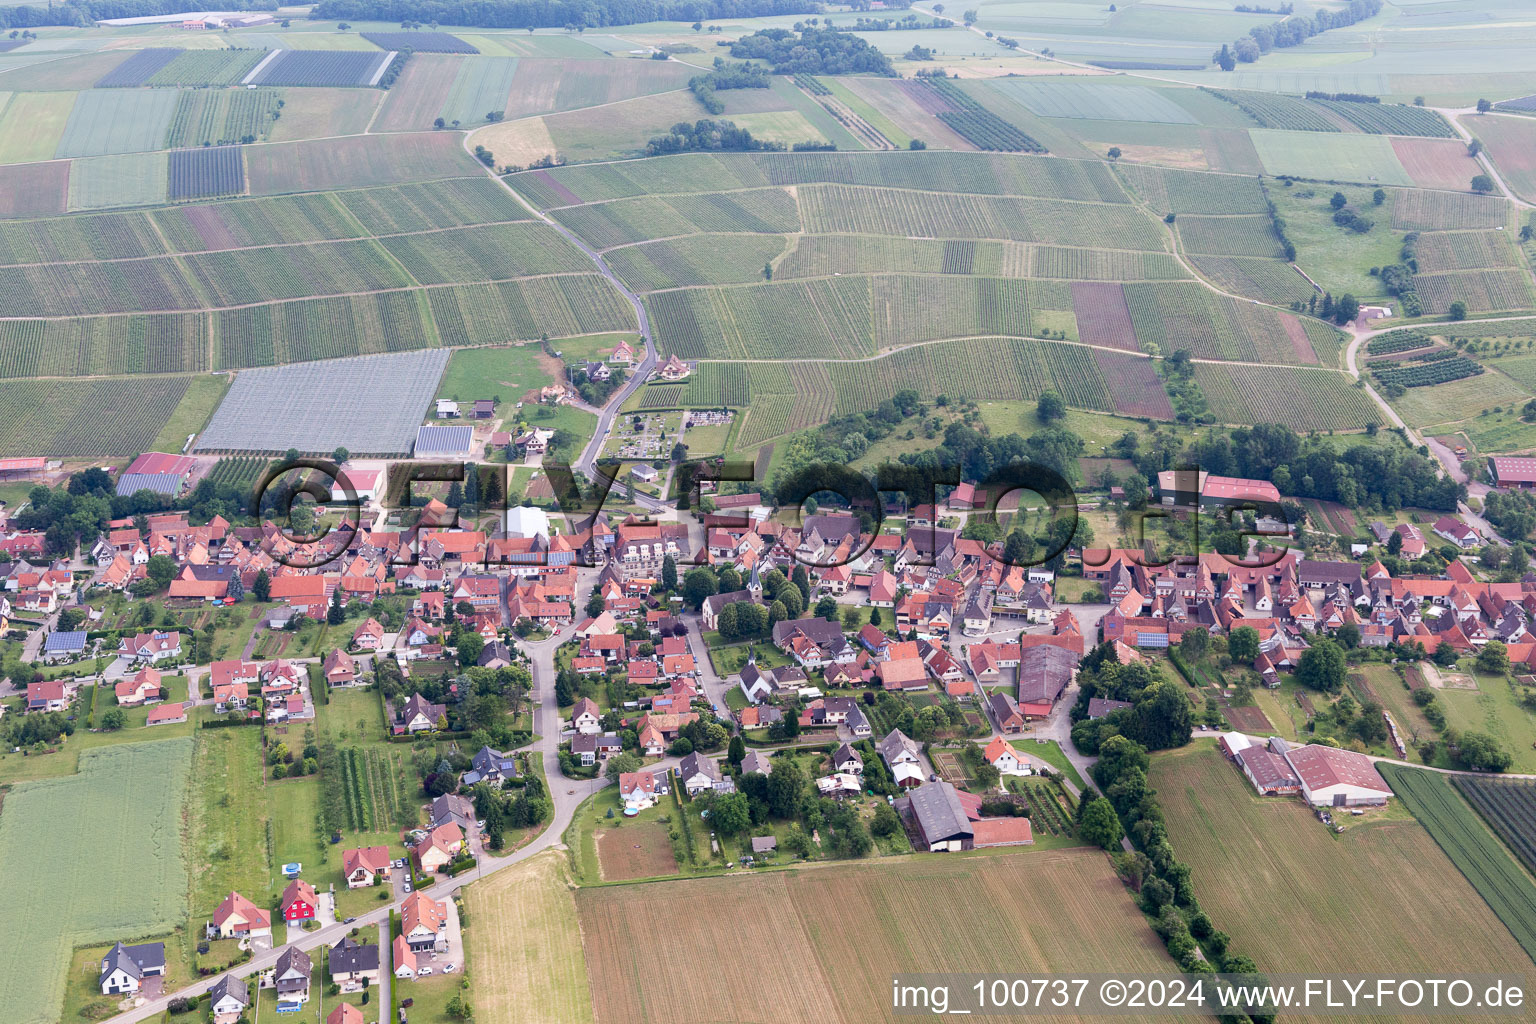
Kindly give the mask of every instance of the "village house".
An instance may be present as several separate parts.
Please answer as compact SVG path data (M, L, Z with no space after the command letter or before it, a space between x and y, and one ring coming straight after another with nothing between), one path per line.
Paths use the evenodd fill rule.
M314 919L318 911L319 901L315 888L299 879L294 879L286 886L279 903L279 910L285 922L290 923Z
M359 991L371 984L377 985L380 977L380 947L376 944L361 944L348 937L344 937L340 942L331 947L328 958L328 968L332 982L338 985L344 993Z
M389 879L392 865L388 848L382 845L349 849L343 852L343 871L346 884L350 890L374 885L376 879Z
M208 993L210 1010L214 1024L233 1024L243 1016L249 1004L249 992L246 982L232 973L224 973L211 987Z
M573 706L571 721L572 728L579 734L595 734L601 732L601 723L602 715L596 703L590 699L584 697L578 699Z
M271 973L272 982L280 1002L295 1003L304 1003L308 1001L313 970L313 962L308 953L290 944L284 947Z
M717 762L706 756L695 752L684 756L677 769L677 778L687 794L691 796L707 791L726 794L735 792L734 778L723 774Z
M271 915L237 892L231 892L216 910L208 929L208 937L217 939L259 937L271 937Z
M100 961L99 978L100 991L104 995L116 995L138 993L146 977L164 976L166 968L164 944L159 942L128 946L118 941Z
M638 812L656 804L658 796L667 794L669 790L664 776L647 771L621 773L619 781L619 793L626 810Z
M418 890L409 895L404 901L401 911L401 936L413 953L446 951L448 940L447 926L448 914L445 904L434 900Z

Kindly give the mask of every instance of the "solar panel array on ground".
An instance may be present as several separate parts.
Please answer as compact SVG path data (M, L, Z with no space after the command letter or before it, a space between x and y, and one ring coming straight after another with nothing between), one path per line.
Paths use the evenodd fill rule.
M294 447L302 452L328 454L340 445L357 455L406 455L411 449L420 423L449 361L449 350L434 349L415 352L373 355L250 370L240 373L199 440L196 450L218 452L282 452Z

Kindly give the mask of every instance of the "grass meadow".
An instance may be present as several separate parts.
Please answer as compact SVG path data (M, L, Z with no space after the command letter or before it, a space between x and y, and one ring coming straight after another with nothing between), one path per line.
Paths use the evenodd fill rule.
M5 796L4 814L0 816L0 853L10 865L27 865L27 885L8 885L0 895L0 926L10 935L27 939L10 945L7 970L0 972L0 995L14 1024L47 1024L58 1019L67 968L74 945L163 936L186 921L187 870L177 825L181 817L193 747L190 739L174 738L155 742L133 743L95 751L81 758L79 775L18 785Z

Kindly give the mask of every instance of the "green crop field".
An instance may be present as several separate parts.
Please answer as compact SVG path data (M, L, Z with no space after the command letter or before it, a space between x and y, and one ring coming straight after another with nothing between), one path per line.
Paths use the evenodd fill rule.
M1173 124L1197 124L1197 120L1191 113L1158 91L1149 87L1101 83L1091 79L1078 82L1022 79L994 81L992 86L1021 103L1034 114L1045 117L1149 122Z
M1532 958L1536 960L1536 885L1484 824L1478 814L1457 793L1446 776L1418 769L1383 765L1383 775L1400 798Z
M1273 175L1283 174L1308 179L1394 185L1412 185L1413 181L1398 159L1389 140L1383 136L1284 131L1254 130L1250 134L1265 171Z
M1466 229L1495 229L1506 225L1509 220L1510 206L1508 201L1500 197L1420 190L1396 191L1393 202L1392 225L1395 229L1424 231Z
M1533 304L1530 277L1526 271L1518 269L1478 270L1416 275L1415 282L1425 313L1440 314L1448 311L1452 303L1459 300L1465 302L1467 309L1474 312L1509 311L1531 308Z
M696 285L749 283L762 279L764 266L785 252L786 238L769 235L732 235L703 234L611 249L604 255L611 268L633 289L642 292ZM775 271L776 276L791 277L800 275Z
M1074 245L1086 238L1114 239L1120 249L1159 250L1164 244L1149 220L1129 206L1035 199L961 195L932 195L903 190L835 185L801 186L798 195L806 230L821 233L852 233L943 238L984 238Z
M150 151L162 148L178 102L178 91L162 89L107 89L82 91L78 95L55 154L59 157L89 157Z
M591 264L585 255L550 226L541 222L521 222L509 224L460 228L385 239L383 244L418 284L466 283L508 279L540 274L590 271Z
M74 211L159 204L166 201L168 186L168 161L164 153L144 153L76 159L70 162L68 177L68 210Z
M1197 271L1223 290L1274 304L1287 305L1293 301L1307 301L1316 291L1289 264L1279 259L1226 256L1192 255L1189 259Z
M1420 272L1424 273L1485 268L1519 267L1518 255L1510 244L1506 232L1494 231L1427 232L1418 239L1416 253Z
M181 258L213 306L238 306L273 300L381 290L408 287L412 282L377 241L360 240L329 243L221 251L191 255Z
M555 217L594 247L603 248L661 238L708 232L789 233L802 229L794 197L783 187L747 191L661 198L635 198L558 210Z
M1530 959L1419 824L1392 813L1360 820L1344 817L1346 832L1334 836L1295 799L1258 797L1240 771L1224 759L1208 740L1154 756L1148 776L1166 813L1169 841L1200 883L1200 904L1232 939L1232 948L1249 952L1261 971L1380 972L1442 976L1439 972L1530 971ZM1344 1019L1366 1022L1370 1015L1354 1015Z
M176 251L187 253L354 238L366 233L343 208L338 194L320 193L285 197L244 199L236 201L197 205L185 205L151 211L149 215L158 230ZM345 195L370 195L369 191Z
M231 369L432 347L424 299L414 291L393 291L374 294L311 299L244 307L222 311L214 315L215 369Z
M1289 338L1282 314L1269 307L1236 301L1193 283L1129 283L1123 287L1138 344L1144 351L1156 351L1166 355L1183 348L1198 358L1287 363L1310 361L1298 355Z
M1109 412L1115 407L1108 386L1091 349L1080 346L1022 339L988 338L915 346L900 350L870 362L827 364L836 397L835 414L871 411L897 390L912 388L928 399L941 395L962 395L980 400L1007 400L1055 389L1070 406Z
M1408 389L1404 395L1392 401L1394 406L1410 426L1425 426L1459 420L1476 414L1485 409L1514 402L1524 404L1532 395L1513 380L1500 373L1485 373L1480 375L1433 386Z
M462 149L458 134L429 132L383 136L369 135L252 147L247 160L251 193L264 195L398 183L442 178L475 176L478 172L472 158Z
M1325 109L1307 100L1296 97L1252 91L1210 89L1212 94L1236 106L1266 129L1336 133L1344 130L1345 123L1342 119L1329 116Z
M208 370L208 322L203 313L116 317L68 318L0 321L0 377L59 376L187 372Z
M1380 422L1384 415L1343 373L1312 368L1231 365L1197 363L1195 376L1217 421L1234 424L1278 422L1298 431L1359 430L1371 422Z
M11 943L8 968L0 974L0 992L8 1020L21 1024L57 1022L73 946L164 935L186 922L188 881L179 828L193 741L184 738L120 745L83 754L77 776L21 784L8 793L0 820L0 853L11 864L28 864L28 885L8 885L0 895L0 928L27 941Z
M0 163L19 163L52 159L74 104L74 96L69 93L17 93L0 100Z
M1312 102L1340 116L1365 133L1455 139L1457 135L1445 118L1437 112L1420 107L1401 104L1349 102L1318 100Z
M516 58L502 57L469 57L459 59L457 73L453 79L438 115L450 122L457 120L466 125L486 123L487 113L506 110L518 62Z
M445 180L428 184L412 184L337 193L337 197L368 231L380 235L420 231L471 224L527 220L532 216L496 183L486 177Z
M182 91L168 129L165 145L169 148L184 148L214 144L218 145L251 142L266 138L273 125L284 95L281 90L268 89L213 90L199 89Z
M144 84L151 86L182 86L193 87L233 85L238 82L267 55L265 49L198 49L179 52L170 62L150 76Z
M1206 216L1186 215L1178 218L1177 229L1181 244L1187 252L1197 254L1283 258L1283 251L1271 228L1269 217L1261 215L1229 216Z
M1504 841L1520 861L1530 870L1536 871L1536 802L1536 783L1526 780L1456 776L1452 780L1455 787Z
M686 358L855 358L873 354L871 281L865 278L836 278L801 282L779 282L705 290L695 289L655 293L647 300L660 344Z
M85 380L0 380L0 456L38 455L87 458L135 454L148 450L186 392L188 377L101 378ZM113 424L110 431L101 429L104 423Z
M1136 164L1116 164L1116 170L1155 212L1178 214L1216 214L1265 213L1265 199L1263 191L1254 178L1194 172Z
M640 196L717 191L777 185L802 185L823 182L981 195L1008 195L1126 204L1128 198L1102 163L1015 155L927 151L884 153L688 154L618 164L568 165L548 171L530 171L512 176L509 183L543 208Z
M0 221L0 265L132 258L160 254L166 250L149 223L141 213L91 215L21 221Z
M426 294L443 346L496 344L535 339L546 333L552 338L638 329L634 310L619 291L596 273L530 279L525 281L431 289Z

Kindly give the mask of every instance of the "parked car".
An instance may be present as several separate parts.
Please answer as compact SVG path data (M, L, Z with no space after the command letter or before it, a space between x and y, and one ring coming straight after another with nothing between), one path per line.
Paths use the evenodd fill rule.
M443 970L444 974L457 972L457 966L451 963L444 966Z
M343 924L352 924L358 919L354 916L355 917L349 917L344 920Z
M434 969L429 966L419 968L417 972L418 977L430 976L434 973Z

